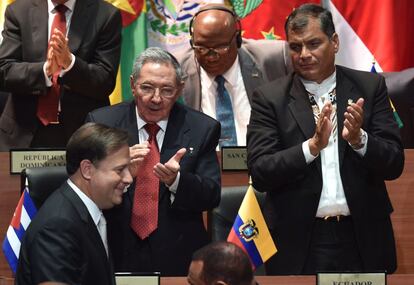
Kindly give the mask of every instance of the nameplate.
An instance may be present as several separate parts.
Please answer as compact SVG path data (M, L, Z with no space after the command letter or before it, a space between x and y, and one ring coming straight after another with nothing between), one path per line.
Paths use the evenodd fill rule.
M386 285L386 273L317 273L317 284L320 285Z
M32 168L54 166L66 166L66 161L65 150L61 149L11 149L10 152L10 174L20 174L22 170L28 168Z
M118 272L116 274L115 272L115 277L116 285L160 285L160 272L143 273L121 272L123 273Z
M247 151L246 147L224 147L221 149L222 161L222 165L221 163L222 169L223 171L246 170L247 170Z

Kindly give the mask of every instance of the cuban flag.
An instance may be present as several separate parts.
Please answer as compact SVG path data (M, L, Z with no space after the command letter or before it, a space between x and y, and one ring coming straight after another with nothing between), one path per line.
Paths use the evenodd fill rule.
M28 188L26 187L22 194L17 206L15 210L10 224L8 228L7 233L2 246L4 254L14 274L16 273L21 242L27 228L37 212L35 205L29 194Z
M247 253L251 261L253 268L259 267L277 252L276 247L265 221L256 197L252 186L249 187L242 202L234 223L227 240L237 245Z

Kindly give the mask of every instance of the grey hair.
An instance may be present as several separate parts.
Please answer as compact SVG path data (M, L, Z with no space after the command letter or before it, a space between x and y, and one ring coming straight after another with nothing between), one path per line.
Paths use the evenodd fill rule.
M136 83L140 75L141 70L144 64L149 63L170 64L174 67L176 76L176 84L179 85L184 79L184 75L181 67L176 58L170 53L158 47L149 47L142 52L136 59L134 63L132 72L131 76L132 76L133 83Z

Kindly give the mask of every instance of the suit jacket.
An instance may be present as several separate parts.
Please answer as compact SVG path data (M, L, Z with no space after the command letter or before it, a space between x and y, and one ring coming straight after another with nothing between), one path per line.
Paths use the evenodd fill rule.
M254 89L263 84L288 74L292 69L287 43L283 41L251 40L243 39L242 47L238 50L239 62L244 83L247 95L251 104L251 96ZM176 54L177 59L181 65L184 72L186 73L187 77L182 95L186 104L197 110L201 110L201 87L199 66L195 58L194 51L190 48Z
M177 275L186 276L192 253L197 249L208 243L209 239L203 223L202 212L216 207L220 200L221 182L219 166L215 150L220 134L220 124L208 116L180 104L176 103L171 111L160 155L161 162L165 163L182 147L187 148L187 152L180 162L180 180L173 204L170 200L171 193L164 184L160 183L159 198L158 228L146 240L141 240L133 231L130 226L130 220L134 196L135 182L129 187L129 191L125 193L122 205L111 210L107 213L109 243L113 251L115 267L116 271L159 271L164 275ZM88 115L87 120L101 123L128 131L130 146L139 143L135 101L131 101L93 111Z
M264 212L279 251L268 263L267 274L301 274L308 252L311 235L322 189L322 177L320 156L307 165L302 149L302 143L313 136L315 129L315 122L307 93L297 74L292 74L257 89L253 98L252 111L247 137L248 165L255 188L262 192L267 192ZM395 246L390 216L393 210L384 181L397 178L402 172L404 164L404 153L397 126L388 101L384 78L375 74L352 70L337 65L336 71L337 117L339 134L338 146L340 173L346 199L353 219L359 251L366 271L386 270L390 273L396 269ZM356 153L341 136L348 98L356 102L359 97L364 98L364 119L362 127L368 134L367 150L363 158Z
M4 78L4 90L12 93L0 118L0 150L5 151L12 147L28 147L40 123L36 115L38 98L45 95L47 91L43 70L43 66L46 59L48 40L48 13L46 0L20 0L8 5L6 10L3 36L3 40L0 46L0 72ZM60 120L64 127L67 138L83 123L87 113L92 110L109 104L109 96L115 85L117 71L119 63L121 39L121 18L119 10L102 0L78 0L75 4L68 35L70 51L76 56L74 65L71 70L59 79L61 90L60 102L61 106Z
M108 259L102 240L96 226L85 205L66 182L52 194L42 206L26 231L20 251L19 262L15 279L17 285L29 285L47 281L53 281L71 284L102 284L115 285L113 270L111 263Z

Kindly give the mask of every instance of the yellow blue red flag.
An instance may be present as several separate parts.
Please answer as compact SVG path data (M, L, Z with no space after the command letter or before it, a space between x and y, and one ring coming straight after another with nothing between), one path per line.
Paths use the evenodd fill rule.
M249 256L254 268L258 267L268 260L272 256L277 252L277 249L265 221L252 186L249 186L241 205L232 228L227 239L227 241L234 243L244 250Z

